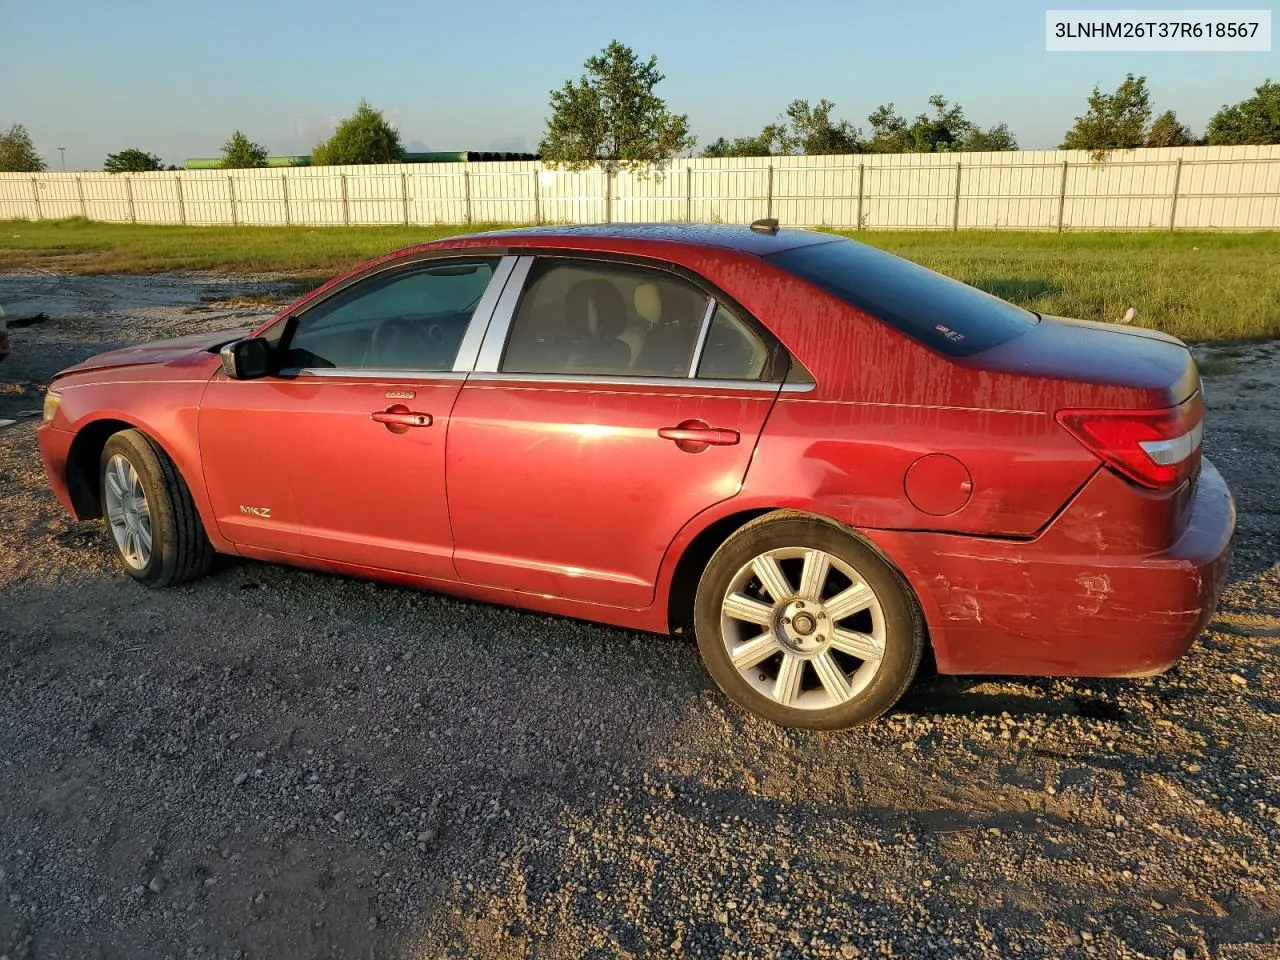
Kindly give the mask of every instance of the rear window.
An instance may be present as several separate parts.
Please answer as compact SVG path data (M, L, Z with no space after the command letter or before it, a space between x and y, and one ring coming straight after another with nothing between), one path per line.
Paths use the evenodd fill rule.
M767 256L766 260L884 321L927 346L948 355L967 356L1015 338L1039 321L1037 315L996 297L892 254L845 239L800 247Z

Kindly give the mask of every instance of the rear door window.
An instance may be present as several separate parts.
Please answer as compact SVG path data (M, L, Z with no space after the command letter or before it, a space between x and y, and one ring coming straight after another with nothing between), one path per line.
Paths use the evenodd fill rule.
M500 366L501 372L555 375L588 375L647 378L687 377L708 308L709 296L683 279L665 271L630 265L570 258L541 258L534 264L512 321L508 342Z

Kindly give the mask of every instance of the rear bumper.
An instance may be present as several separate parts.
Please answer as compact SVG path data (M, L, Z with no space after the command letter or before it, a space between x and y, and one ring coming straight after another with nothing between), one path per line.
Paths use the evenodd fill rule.
M1160 552L1138 555L1080 551L1078 541L1054 535L1054 528L1071 520L1072 506L1036 541L1012 542L937 534L871 531L867 534L906 575L922 603L940 672L1070 676L1142 676L1164 672L1188 650L1212 614L1222 590L1233 547L1236 513L1233 498L1218 470L1205 459L1186 530L1174 544Z

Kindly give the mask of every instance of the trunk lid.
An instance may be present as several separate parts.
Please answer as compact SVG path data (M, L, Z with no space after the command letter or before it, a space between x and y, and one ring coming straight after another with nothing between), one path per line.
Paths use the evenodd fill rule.
M1199 389L1199 375L1192 354L1181 340L1157 331L1117 324L1046 316L1025 333L981 353L960 361L987 370L1058 381L1059 390L1037 391L1048 406L1087 406L1125 409L1174 407L1191 398ZM1036 389L1032 380L1027 388Z

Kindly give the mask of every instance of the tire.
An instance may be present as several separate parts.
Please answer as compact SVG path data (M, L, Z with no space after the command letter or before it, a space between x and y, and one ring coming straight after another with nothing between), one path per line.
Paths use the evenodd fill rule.
M761 517L737 530L713 555L699 580L694 607L694 627L701 656L714 681L727 696L744 709L780 725L816 730L838 730L870 722L894 705L913 681L926 645L924 623L917 601L902 576L867 544L833 521L781 510ZM772 582L779 597L764 584Z
M103 449L99 464L100 494L107 537L126 571L137 581L151 587L163 587L198 578L209 570L214 554L187 486L168 455L143 433L132 428L110 436Z

